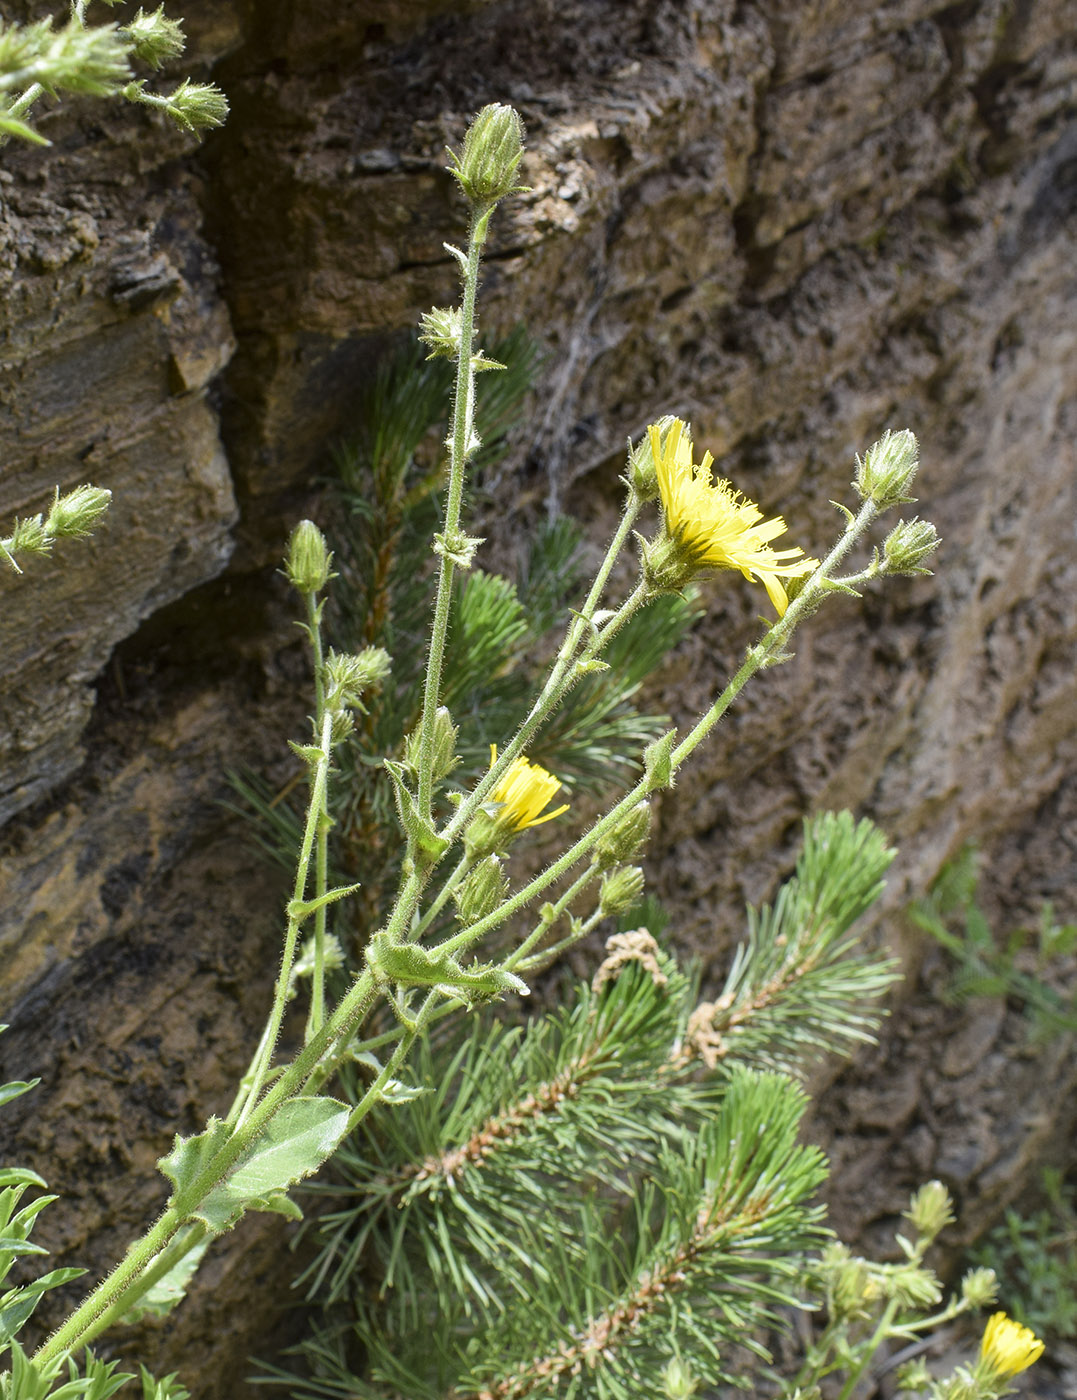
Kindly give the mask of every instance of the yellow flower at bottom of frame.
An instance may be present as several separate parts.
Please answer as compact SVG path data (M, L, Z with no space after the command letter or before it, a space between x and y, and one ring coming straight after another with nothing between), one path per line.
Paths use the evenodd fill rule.
M561 788L562 783L540 765L531 763L524 756L516 758L494 788L490 801L499 805L497 819L517 832L547 822L568 810L570 804L564 804L549 812L542 811ZM497 762L497 745L491 745L491 767Z
M663 435L658 425L650 425L648 432L668 532L698 569L738 569L747 580L762 582L779 616L783 616L790 602L781 578L799 577L814 571L819 561L805 557L799 546L775 551L770 542L788 529L780 516L765 521L759 507L736 492L729 482L711 475L712 455L707 451L698 465L693 462L693 447L688 429L682 420L673 419Z
M1005 1312L999 1311L992 1315L986 1326L981 1344L980 1360L998 1377L1015 1375L1028 1368L1040 1358L1044 1349L1044 1342L1036 1337L1031 1329L1009 1318Z

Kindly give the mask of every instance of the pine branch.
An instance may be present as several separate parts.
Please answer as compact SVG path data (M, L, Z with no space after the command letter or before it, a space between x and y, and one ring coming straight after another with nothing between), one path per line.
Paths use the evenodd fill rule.
M848 812L818 816L805 822L805 844L793 878L784 885L773 907L749 911L749 937L738 949L720 998L700 1004L691 1016L683 1053L687 1059L695 1055L711 1070L732 1059L801 1076L819 1058L870 1039L882 1013L872 1005L899 976L897 960L856 953L857 938L848 928L882 892L882 875L894 857L879 831L867 820L857 825Z
M559 1178L564 1201L601 1182L609 1190L628 1191L625 1169L654 1160L655 1141L682 1133L712 1099L706 1086L673 1077L671 1051L683 1030L691 986L665 957L657 978L642 963L629 966L594 992L584 987L572 1008L521 1029L493 1025L470 1033L447 1064L426 1044L416 1071L416 1082L440 1087L375 1119L366 1138L337 1157L343 1187L328 1187L333 1195L353 1195L357 1203L323 1216L324 1249L313 1270L313 1288L323 1283L330 1302L348 1292L362 1248L371 1243L377 1252L381 1296L394 1289L394 1307L427 1287L415 1272L433 1271L436 1286L459 1283L456 1260L466 1255L482 1258L509 1236L515 1216L545 1200L550 1176ZM498 1278L474 1263L464 1286L489 1306L519 1279L502 1261ZM547 1210L546 1233L556 1235L562 1227L557 1207Z

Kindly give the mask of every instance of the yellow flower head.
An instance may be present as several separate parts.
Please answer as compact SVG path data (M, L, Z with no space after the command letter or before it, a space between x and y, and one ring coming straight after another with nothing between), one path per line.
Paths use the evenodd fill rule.
M568 810L568 803L543 814L543 810L563 784L540 765L531 763L521 755L515 759L492 793L491 802L501 804L497 819L517 832L548 821ZM491 768L496 761L497 755L496 745L491 745Z
M693 446L688 428L680 419L673 419L663 437L658 425L647 428L669 533L690 556L697 567L738 569L747 580L761 582L781 617L788 607L788 597L780 578L803 576L816 568L819 561L805 557L799 547L774 551L769 543L787 529L781 516L765 521L761 509L734 490L728 481L711 476L712 455L708 450L698 465L693 463Z
M1038 1339L1030 1329L1009 1318L1005 1312L999 1311L992 1315L986 1326L981 1345L980 1360L998 1377L1013 1376L1026 1369L1039 1359L1044 1349L1044 1342Z

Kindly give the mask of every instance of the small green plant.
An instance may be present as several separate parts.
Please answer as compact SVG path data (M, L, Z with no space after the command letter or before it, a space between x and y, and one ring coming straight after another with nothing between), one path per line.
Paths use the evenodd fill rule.
M1077 1191L1058 1169L1045 1168L1040 1176L1044 1202L1040 1209L1027 1214L1012 1208L971 1255L975 1262L992 1268L1001 1280L1016 1318L1047 1337L1069 1339L1077 1336Z
M979 860L977 849L970 845L941 870L926 898L913 904L908 913L916 925L933 936L957 963L951 994L957 1002L974 997L1005 997L1018 1004L1027 1018L1030 1038L1036 1042L1077 1032L1077 985L1067 992L1046 980L1045 973L1062 974L1077 947L1077 924L1057 924L1051 904L1044 903L1036 929L1015 929L1000 943L977 899Z
M0 540L0 559L17 573L24 572L19 560L50 555L57 541L67 538L84 538L90 535L109 507L112 492L85 484L63 495L56 489L53 502L47 513L38 513L30 517L15 520L11 533Z

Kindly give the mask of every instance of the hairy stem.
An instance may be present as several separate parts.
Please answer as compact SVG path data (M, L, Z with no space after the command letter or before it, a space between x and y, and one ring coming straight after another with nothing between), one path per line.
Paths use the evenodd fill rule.
M473 214L464 275L448 483L441 558L429 651L420 733L418 805L424 819L429 820L432 808L435 717L439 702L442 671L451 602L454 562L451 556L453 537L458 534L466 463L472 451L473 423L474 373L472 365L475 307L481 252L489 222L487 215Z

